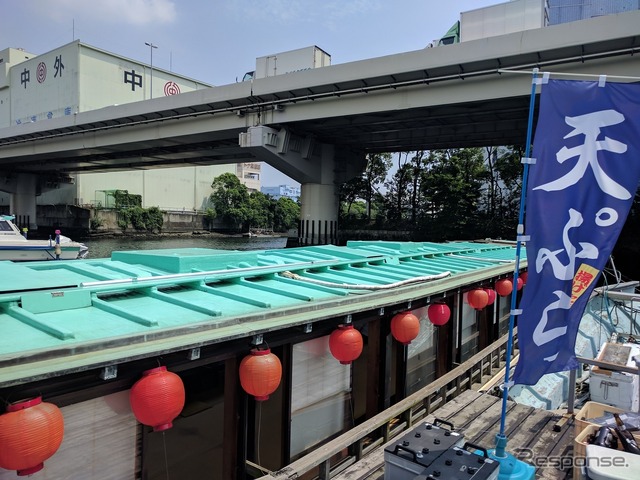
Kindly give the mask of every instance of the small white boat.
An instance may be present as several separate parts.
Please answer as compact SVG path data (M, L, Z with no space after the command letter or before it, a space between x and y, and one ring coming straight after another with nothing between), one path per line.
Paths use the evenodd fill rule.
M69 260L83 258L88 254L88 247L82 243L76 242L62 235L56 229L56 238L47 240L30 240L21 234L19 230L12 222L13 216L0 215L0 260L23 261L58 260Z

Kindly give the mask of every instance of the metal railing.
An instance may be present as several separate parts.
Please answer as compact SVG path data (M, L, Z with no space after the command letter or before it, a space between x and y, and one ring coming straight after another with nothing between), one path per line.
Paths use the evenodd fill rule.
M507 334L438 379L368 420L285 467L262 477L258 480L280 480L296 478L319 467L318 479L327 480L340 473L378 447L386 443L464 391L470 389L474 383L482 383L483 375L493 376L495 370L500 369L505 361ZM246 467L249 473L259 474L265 470L248 460ZM348 455L335 465L331 465L331 458L347 449Z

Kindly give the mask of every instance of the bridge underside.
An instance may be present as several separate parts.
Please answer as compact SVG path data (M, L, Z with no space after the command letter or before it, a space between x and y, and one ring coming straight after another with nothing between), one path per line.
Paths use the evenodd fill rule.
M298 136L314 138L317 142L372 153L497 145L523 145L526 137L529 96L417 108L399 111L383 111L306 120L280 124ZM215 165L262 160L250 151L239 146L238 135L247 131L246 127L225 131L223 136L208 132L166 138L100 146L94 145L78 150L49 151L41 154L33 153L22 156L20 163L0 158L0 164L5 172L28 173L81 173L183 166ZM295 172L285 172L297 180ZM283 165L274 165L281 170Z
M302 184L326 185L343 183L362 163L363 154L372 153L525 144L531 85L531 69L538 68L559 77L558 73L640 77L636 54L640 49L640 11L616 15L485 39L300 72L113 107L3 130L0 134L0 171L9 176L21 174L43 175L109 171L265 161ZM266 127L316 145L331 146L332 155L300 157L260 147L243 148L238 138L254 127ZM345 170L330 179L325 172ZM527 76L505 70L529 72ZM315 162L331 162L321 166Z

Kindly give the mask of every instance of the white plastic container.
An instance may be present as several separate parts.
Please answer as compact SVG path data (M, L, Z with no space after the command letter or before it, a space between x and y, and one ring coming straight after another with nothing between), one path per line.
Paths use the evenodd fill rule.
M603 369L599 367L592 367L589 383L591 400L616 407L625 411L639 412L639 398L639 379L638 375L629 373ZM617 351L618 355L622 351L628 351L628 355L626 361L622 360L626 366L632 367L636 367L633 357L640 354L640 345L634 344L614 344L606 343L601 350L598 356L598 360L607 361L608 352Z
M638 480L640 477L640 456L622 451L614 450L594 445L586 445L587 474L588 480Z

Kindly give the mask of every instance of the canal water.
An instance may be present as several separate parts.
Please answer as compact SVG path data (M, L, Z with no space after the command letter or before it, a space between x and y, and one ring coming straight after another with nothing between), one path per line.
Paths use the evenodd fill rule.
M110 258L112 251L146 250L157 249L192 248L202 248L232 250L264 250L286 248L287 237L244 237L196 235L186 235L184 236L170 236L153 238L145 237L131 237L93 238L80 239L89 249L88 259L101 258Z

